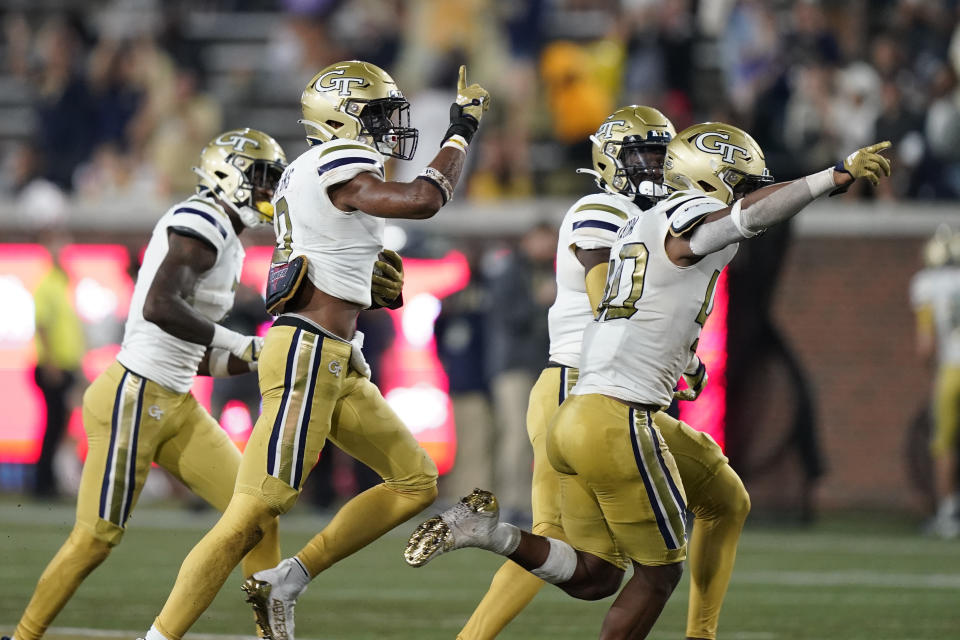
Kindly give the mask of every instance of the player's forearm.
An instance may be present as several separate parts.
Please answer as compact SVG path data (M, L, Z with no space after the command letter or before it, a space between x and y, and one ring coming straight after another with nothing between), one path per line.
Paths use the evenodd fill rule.
M255 363L247 362L222 349L216 348L208 348L198 366L197 375L215 377L227 377L249 373L256 370Z
M451 198L460 178L464 164L466 155L466 145L462 149L451 145L443 146L425 171L432 169L442 175L449 189L449 194L443 193L445 203ZM427 177L422 172L421 176Z
M817 198L836 188L833 169L828 169L800 179L769 186L758 190L735 202L729 209L729 215L699 225L690 236L690 248L694 254L702 256L715 252L729 245L755 236L766 229L789 220Z
M209 345L213 339L216 324L199 314L180 295L171 295L148 295L144 305L143 313L144 319L155 324L165 332L177 338L201 345Z

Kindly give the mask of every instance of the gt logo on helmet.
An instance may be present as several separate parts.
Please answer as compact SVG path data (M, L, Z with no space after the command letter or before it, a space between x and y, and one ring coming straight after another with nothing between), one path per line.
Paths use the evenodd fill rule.
M721 155L721 159L725 162L731 164L735 164L735 155L738 151L744 159L749 159L749 153L745 148L725 142L714 141L711 147L708 141L712 138L718 138L724 140L729 140L729 134L720 132L706 132L697 136L695 140L695 146L702 151L712 154Z
M235 151L244 152L246 144L251 144L255 150L261 146L257 140L240 135L235 134L227 136L227 134L223 134L214 141L215 144L222 146L232 146Z
M350 83L355 83L362 86L366 82L364 79L355 77L330 77L333 76L341 76L345 73L345 69L335 69L320 76L317 80L314 86L319 91L326 92L336 90L340 96L350 96Z
M612 137L613 133L613 126L626 126L626 122L622 120L616 120L614 121L609 121L605 122L598 128L596 136L601 139L607 139Z

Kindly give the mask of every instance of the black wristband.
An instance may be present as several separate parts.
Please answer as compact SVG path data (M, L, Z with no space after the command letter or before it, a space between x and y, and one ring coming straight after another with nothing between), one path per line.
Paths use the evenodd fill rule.
M436 188L440 192L444 205L448 202L448 198L446 193L441 184L437 181L427 176L423 175L418 175L415 179L425 180Z
M463 107L456 103L452 103L450 110L450 124L448 129L442 140L441 145L454 135L461 135L469 144L479 127L479 122L473 116L463 113Z

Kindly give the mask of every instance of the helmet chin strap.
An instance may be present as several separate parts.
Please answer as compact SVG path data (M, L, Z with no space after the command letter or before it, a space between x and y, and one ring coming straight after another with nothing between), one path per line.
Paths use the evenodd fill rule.
M200 167L192 167L192 171L200 177L200 182L205 186L235 213L236 213L245 227L250 228L254 228L268 224L268 222L262 219L260 212L250 206L244 205L239 207L228 198L219 196L224 196L222 190L218 185L214 177ZM263 215L267 215L265 211ZM270 207L272 211L272 205Z

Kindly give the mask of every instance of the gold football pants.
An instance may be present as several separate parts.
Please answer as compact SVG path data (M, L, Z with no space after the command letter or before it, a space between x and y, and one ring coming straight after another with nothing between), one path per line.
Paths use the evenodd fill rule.
M64 544L46 568L15 632L17 640L35 640L41 636L87 575L99 565L122 539L127 521L135 506L151 466L155 462L182 481L190 490L221 511L225 509L232 495L241 456L238 450L218 424L190 393L178 394L132 372L115 361L86 390L83 400L83 420L88 442L88 451L79 488L75 526ZM281 558L274 520L266 529L263 541L248 554L244 562L245 575L274 566Z
M233 498L222 517L185 558L172 591L154 625L169 640L179 640L211 602L238 561L241 550L255 538L261 521L291 509L327 438L342 450L373 468L385 481L348 501L333 518L297 555L312 576L361 548L430 505L436 496L437 468L371 381L350 367L351 344L333 336L298 316L281 316L267 334L258 367L264 407L243 454Z
M740 532L750 506L749 497L741 482L712 438L659 411L652 417L674 457L688 500L687 507L697 516L688 547L688 563L691 580L687 638L715 638L720 609L730 580ZM543 371L531 393L527 416L528 431L534 451L534 473L532 503L535 533L564 540L568 539L562 526L560 504L560 476L548 462L546 451L547 428L558 408L577 381L577 368L551 367ZM494 638L532 600L544 582L508 560L495 576L488 591L458 636L459 640L483 640Z
M933 414L933 436L931 442L931 451L936 457L955 451L957 435L960 428L960 367L942 366L938 370L934 387Z
M437 471L433 462L370 380L350 367L351 344L324 334L315 326L296 317L284 316L269 330L259 364L260 385L263 398L263 410L244 452L235 490L259 497L281 515L291 508L328 438L340 449L368 466L381 476L387 486L403 491L427 489L436 485Z

